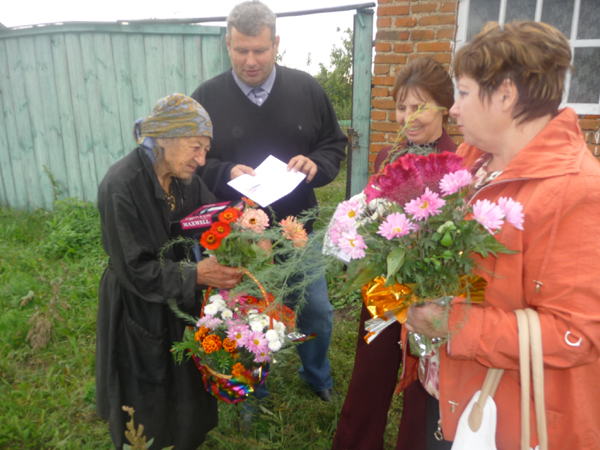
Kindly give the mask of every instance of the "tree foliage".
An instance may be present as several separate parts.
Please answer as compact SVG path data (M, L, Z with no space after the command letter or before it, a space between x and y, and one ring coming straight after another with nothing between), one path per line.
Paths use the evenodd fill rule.
M319 64L320 70L315 77L327 93L333 104L338 120L350 120L352 113L352 73L353 51L353 32L348 28L342 34L342 46L334 45L330 55L330 69L326 68L322 63ZM341 32L340 27L336 31Z

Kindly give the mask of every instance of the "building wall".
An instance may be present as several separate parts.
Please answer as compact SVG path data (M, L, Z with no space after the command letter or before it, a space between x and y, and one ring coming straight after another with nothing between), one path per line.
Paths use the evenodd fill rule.
M425 55L432 57L449 70L452 59L452 47L454 39L458 12L458 0L378 0L376 23L377 29L375 45L375 58L372 94L370 161L370 169L372 173L375 158L380 149L393 143L397 136L398 126L395 121L395 103L389 93L394 83L397 72L410 60ZM580 116L580 124L589 147L600 160L600 145L595 145L595 135L600 128L600 116ZM463 139L452 119L447 128L456 144L462 143Z

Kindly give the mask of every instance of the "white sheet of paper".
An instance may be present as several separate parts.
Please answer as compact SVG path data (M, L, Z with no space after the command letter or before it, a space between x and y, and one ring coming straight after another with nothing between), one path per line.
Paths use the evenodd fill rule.
M287 171L287 164L271 155L270 154L255 170L256 176L245 174L230 181L228 184L235 189L261 206L265 207L278 200L293 191L307 176L301 172Z

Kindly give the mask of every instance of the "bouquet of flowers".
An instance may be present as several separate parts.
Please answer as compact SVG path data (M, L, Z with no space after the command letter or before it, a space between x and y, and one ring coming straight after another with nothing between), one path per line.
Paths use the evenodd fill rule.
M180 362L185 354L192 357L202 374L206 389L219 399L229 403L240 403L265 380L274 353L291 343L304 341L311 338L294 331L296 314L293 310L283 304L283 300L296 290L301 289L313 279L304 273L312 266L306 260L311 251L303 224L295 217L287 217L274 226L269 227L269 217L250 200L244 198L245 206L242 211L232 206L222 211L211 227L201 235L200 243L208 255L216 257L221 264L239 268L246 276L236 288L229 291L214 291L210 287L206 294L200 318L191 317L179 310L175 304L171 303L172 310L192 326L185 333L182 341L174 344L173 351L176 360ZM290 283L291 278L302 274L304 282Z
M266 293L263 288L263 298L241 294L235 295L225 290L215 293L207 291L200 319L186 315L172 306L178 314L194 325L186 330L183 340L174 345L173 352L177 361L181 362L185 354L191 355L202 375L206 389L217 398L228 403L237 403L242 401L265 381L273 354L292 342L303 340L303 336L294 332L295 313L288 307L275 303L272 296Z
M483 257L500 252L513 253L495 239L494 235L506 222L522 230L523 220L522 205L509 198L502 198L495 204L487 200L478 200L471 204L464 199L472 178L470 172L462 168L462 158L449 152L439 154L420 155L406 154L397 159L371 178L363 192L338 206L329 227L325 245L326 251L348 261L348 274L346 288L356 289L362 286L363 299L373 318L365 324L368 332L365 339L370 342L388 325L396 320L404 323L408 306L436 299L443 303L453 296L464 296L472 301L483 300L484 280L471 274L474 266L473 255L478 254Z
M229 207L219 214L219 220L212 224L211 228L202 234L200 244L205 248L208 255L216 257L221 264L246 269L260 280L261 284L280 302L291 292L287 290L290 278L301 272L300 262L311 250L307 247L308 237L302 222L298 218L290 216L272 225L267 214L252 201L244 197L245 206L243 213L235 208ZM235 292L247 292L260 295L257 284L248 279L236 287ZM279 264L273 265L274 260Z

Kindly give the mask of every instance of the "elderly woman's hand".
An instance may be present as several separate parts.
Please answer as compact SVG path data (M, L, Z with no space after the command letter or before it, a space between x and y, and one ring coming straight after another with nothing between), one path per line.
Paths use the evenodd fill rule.
M432 338L441 337L446 337L448 334L448 326L445 306L441 306L433 302L428 302L421 306L412 305L408 310L407 315L407 319L404 325L408 331L424 335Z
M219 264L216 257L211 257L204 259L197 264L197 284L202 285L206 285L221 289L230 289L236 286L241 280L243 274L238 269Z

